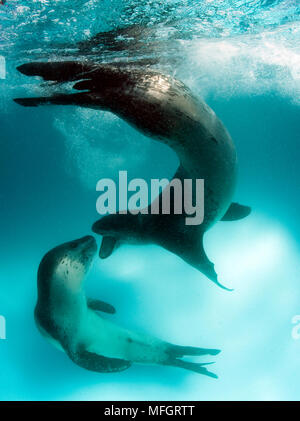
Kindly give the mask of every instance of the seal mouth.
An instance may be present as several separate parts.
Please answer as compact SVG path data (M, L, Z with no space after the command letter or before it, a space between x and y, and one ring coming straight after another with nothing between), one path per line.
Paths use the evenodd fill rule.
M95 254L97 250L97 244L95 238L92 236L88 235L88 236L83 237L80 239L78 241L82 249L82 252L86 254Z

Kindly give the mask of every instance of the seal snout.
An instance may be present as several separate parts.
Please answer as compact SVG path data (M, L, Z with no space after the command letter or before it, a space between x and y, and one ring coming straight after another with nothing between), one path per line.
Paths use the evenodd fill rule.
M91 250L94 251L98 248L97 247L96 241L94 237L90 235L86 236L85 236L78 240L79 244L85 249Z
M95 222L92 226L92 231L98 234L102 235L108 232L107 225L106 227L106 222L103 217L102 219L99 220Z
M72 260L73 259L80 261L87 269L89 267L94 257L97 250L97 245L96 241L94 237L89 235L90 236L85 236L81 238L69 243L69 249L73 256Z
M69 243L69 249L82 254L87 257L88 256L92 256L97 250L97 244L95 238L89 235L73 241Z
M21 73L27 76L33 76L38 75L37 70L37 64L35 63L26 63L17 67L17 70Z
M86 235L88 236L85 236L78 240L79 242L88 243L94 243L95 241L94 237L90 235Z

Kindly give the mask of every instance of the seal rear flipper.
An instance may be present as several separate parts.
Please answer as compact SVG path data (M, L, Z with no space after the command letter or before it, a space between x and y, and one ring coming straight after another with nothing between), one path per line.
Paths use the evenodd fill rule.
M222 221L233 221L242 219L248 216L251 212L251 207L238 204L233 202L229 207L227 211L221 220Z
M110 256L113 252L115 248L117 241L118 240L114 237L110 236L104 236L102 240L101 246L100 248L99 257L102 259L104 259Z
M88 351L83 347L75 352L69 353L69 357L70 357L72 361L81 367L91 371L94 371L103 373L107 373L118 372L123 371L127 369L132 365L131 362L125 360L114 358L108 358Z
M116 309L111 305L107 303L100 300L94 299L87 299L87 304L90 309L95 311L99 311L107 313L112 314L116 313Z
M68 82L78 80L76 79L84 78L84 76L94 70L95 65L87 62L67 61L63 61L59 62L36 62L26 63L16 68L21 73L27 76L38 76L42 78L47 81Z
M21 98L15 98L14 101L18 104L26 107L30 107L42 105L88 105L89 101L89 96L85 93L78 93L74 94L65 94L55 95L47 97L43 97Z
M168 365L185 369L191 371L217 379L219 377L214 373L209 371L205 366L209 365L214 363L195 363L182 360L178 359L171 359L166 362L165 361L165 365Z
M206 363L195 363L186 361L181 359L186 356L218 355L221 351L217 349L203 348L188 346L182 346L170 344L167 344L166 351L169 357L165 363L165 364L182 368L212 377L217 378L215 374L209 371L205 367L206 365L213 364L212 362Z
M211 355L216 355L220 353L221 351L217 349L202 348L189 346L183 346L169 344L168 352L172 357L176 358L180 358L184 356L192 356Z

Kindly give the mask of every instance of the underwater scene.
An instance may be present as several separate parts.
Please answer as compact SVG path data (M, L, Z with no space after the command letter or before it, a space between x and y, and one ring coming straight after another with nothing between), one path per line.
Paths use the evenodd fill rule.
M300 2L296 0L0 0L0 401L265 401L300 400L300 167ZM168 182L158 188L156 182L164 179Z

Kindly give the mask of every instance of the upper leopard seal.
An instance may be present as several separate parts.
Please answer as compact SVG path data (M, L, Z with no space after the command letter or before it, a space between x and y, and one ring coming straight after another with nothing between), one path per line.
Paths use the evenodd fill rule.
M104 236L100 256L104 258L110 255L118 243L130 241L159 244L179 256L206 275L211 280L220 286L214 266L207 256L203 246L203 237L206 231L219 220L233 220L242 218L250 214L250 207L231 203L236 183L237 158L234 144L226 128L214 112L205 102L198 98L180 81L150 69L118 64L97 64L85 62L51 62L47 63L30 63L20 66L18 70L27 75L40 76L47 80L62 82L78 81L73 88L84 91L80 93L55 95L51 97L21 98L14 100L24 106L36 106L42 104L77 105L110 111L118 115L143 133L170 146L177 154L181 163L174 177L181 179L204 179L205 184L204 193L205 210L203 224L189 226L185 224L185 214L178 215L171 211L170 215L119 214L105 216L92 227L94 231Z

